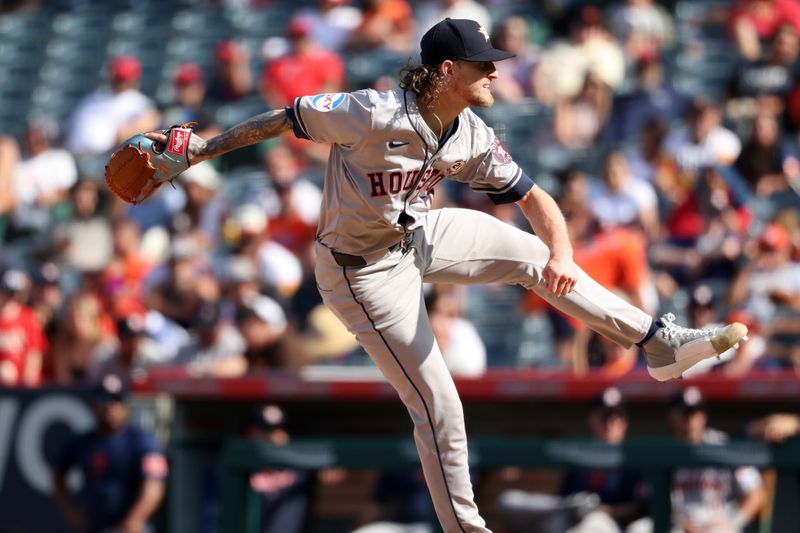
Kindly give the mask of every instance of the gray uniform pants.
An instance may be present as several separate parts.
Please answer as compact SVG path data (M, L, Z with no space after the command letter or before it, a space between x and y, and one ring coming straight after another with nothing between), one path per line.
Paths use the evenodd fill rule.
M445 532L476 533L489 532L475 505L468 470L467 443L461 402L433 334L424 305L422 287L423 281L468 284L499 282L521 285L536 292L559 309L579 319L592 329L626 346L641 340L650 327L651 317L613 294L582 273L574 291L562 299L552 296L541 283L541 273L549 258L549 250L540 239L478 211L458 209L442 209L429 212L423 227L415 231L411 247L404 252L399 249L388 253L375 263L360 267L342 267L335 262L329 250L321 245L317 246L316 278L323 300L356 337L397 392L410 413L414 426L414 436L424 473L439 520Z

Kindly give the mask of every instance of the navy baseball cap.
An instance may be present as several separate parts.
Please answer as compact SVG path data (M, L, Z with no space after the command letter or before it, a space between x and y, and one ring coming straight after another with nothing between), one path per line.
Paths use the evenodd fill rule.
M436 24L425 33L421 40L421 55L422 63L426 65L437 65L446 60L459 60L480 62L485 61L498 61L514 57L513 53L497 49L492 46L488 32L477 21L465 19L452 19L448 18Z
M613 415L626 416L627 412L624 398L620 390L614 386L610 386L604 390L593 399L592 404L592 408L597 410L607 416Z
M94 400L102 404L106 404L112 402L122 402L126 399L128 392L128 388L123 378L115 374L107 374L100 379L95 385L92 390L92 396Z
M705 411L707 407L707 403L703 394L699 388L695 386L689 386L672 397L670 401L670 407L674 409L689 413L699 411Z
M286 415L282 408L274 404L267 404L257 407L252 410L247 418L247 426L252 429L260 429L266 431L271 431L277 429L282 429L286 427Z

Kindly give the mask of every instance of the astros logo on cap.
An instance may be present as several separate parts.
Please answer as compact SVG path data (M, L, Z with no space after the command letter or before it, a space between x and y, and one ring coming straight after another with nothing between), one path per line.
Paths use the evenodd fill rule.
M485 38L488 43L490 41L490 37L486 29L481 25L479 25L478 30L478 32L482 34Z

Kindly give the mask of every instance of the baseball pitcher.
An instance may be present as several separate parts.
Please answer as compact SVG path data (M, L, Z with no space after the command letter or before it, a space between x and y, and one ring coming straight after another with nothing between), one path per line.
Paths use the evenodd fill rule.
M470 284L498 282L521 285L625 347L636 343L644 349L650 374L659 381L675 378L698 361L720 354L746 337L747 329L738 322L715 330L694 330L677 326L671 314L656 320L600 286L575 266L563 216L554 200L523 171L497 141L491 130L469 107L490 107L494 101L489 87L498 76L493 63L513 56L492 46L487 31L474 21L447 19L433 26L421 39L421 65L408 65L401 73L400 87L394 90L313 95L297 98L292 106L258 115L207 141L192 134L187 145L189 165L288 132L303 139L332 144L324 184L324 197L318 231L316 277L324 302L356 336L409 410L421 463L444 532L489 532L474 502L468 471L467 444L461 403L429 324L423 301L423 281ZM432 190L443 178L462 182L498 203L516 202L529 221L535 236L471 209L430 209ZM147 137L165 146L169 139L161 132L150 132Z

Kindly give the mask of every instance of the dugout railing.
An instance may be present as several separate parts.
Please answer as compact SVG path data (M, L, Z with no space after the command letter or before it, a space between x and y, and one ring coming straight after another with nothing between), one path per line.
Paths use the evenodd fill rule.
M637 439L615 446L588 440L556 439L512 439L495 437L471 438L470 449L470 462L473 468L492 469L512 466L524 468L580 468L603 469L629 468L643 471L650 483L650 514L654 523L654 533L668 533L670 529L670 477L675 468L716 466L723 467L752 466L764 469L771 468L784 472L800 470L800 439L791 440L781 445L767 445L756 441L733 440L723 445L690 445L684 442L666 439ZM286 446L275 446L240 438L227 440L223 449L222 466L222 533L255 533L259 531L259 509L257 496L247 484L250 473L267 468L291 468L313 470L334 467L350 469L415 468L419 464L413 440L384 438L299 439ZM763 530L771 530L768 525Z
M288 430L296 444L331 443L330 464L336 464L346 449L359 449L360 438L384 438L406 442L407 459L415 469L418 463L410 438L413 429L407 413L392 387L380 378L348 369L344 376L271 372L233 379L189 378L179 371L151 373L147 381L136 384L139 394L163 394L174 400L168 419L171 476L167 510L168 531L176 533L206 531L205 524L221 522L219 499L223 449L231 438L242 435L247 415L253 408L266 402L279 404L287 413ZM525 368L494 370L479 379L456 379L469 430L473 461L481 468L511 463L511 457L521 457L519 465L547 469L581 463L559 462L522 453L492 457L486 454L483 437L507 437L512 446L535 442L523 439L585 437L587 405L607 386L616 383L627 400L631 439L670 439L667 417L669 399L689 384L699 387L708 401L709 425L730 435L740 435L743 424L775 412L795 412L800 392L800 381L793 372L752 374L743 379L724 379L713 375L656 384L645 372L634 373L617 382L594 374L579 377ZM800 520L800 483L791 482L786 490L776 491L775 525L771 530L761 529L759 533L797 533ZM321 487L320 506L322 531L340 533L342 529L324 529L340 516L327 506L332 500L326 487ZM384 465L401 466L398 454L393 450L384 462L368 467L367 454L359 453L354 464L368 470ZM791 477L780 473L777 477L779 486ZM761 466L769 461L757 458L749 462ZM789 509L790 520L777 519ZM243 516L246 509L240 501L239 515ZM243 469L233 460L234 471Z

